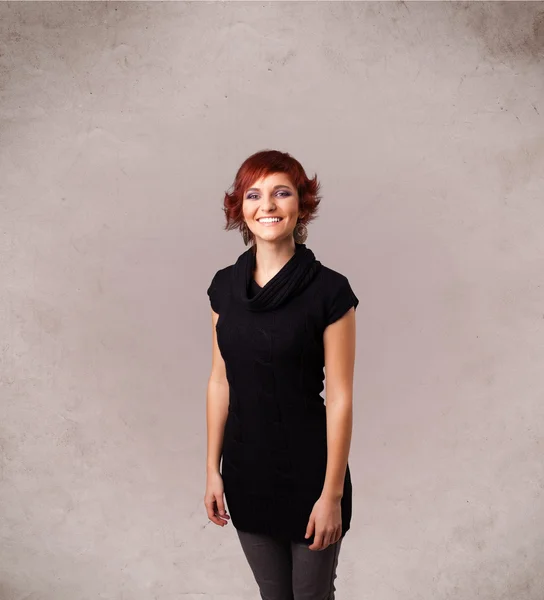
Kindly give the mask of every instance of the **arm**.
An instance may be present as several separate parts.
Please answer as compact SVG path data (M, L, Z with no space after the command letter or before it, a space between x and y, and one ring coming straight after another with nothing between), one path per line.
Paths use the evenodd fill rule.
M324 334L326 386L327 438L327 469L321 497L331 500L340 501L343 495L344 481L351 441L353 416L353 387L356 331L355 320L355 309L351 308L343 317L326 327Z
M224 434L224 430L228 412L229 398L229 386L227 381L225 364L217 343L216 326L219 315L212 310L212 366L207 388L207 406L206 410L207 428L207 471L208 475L219 473L219 468Z

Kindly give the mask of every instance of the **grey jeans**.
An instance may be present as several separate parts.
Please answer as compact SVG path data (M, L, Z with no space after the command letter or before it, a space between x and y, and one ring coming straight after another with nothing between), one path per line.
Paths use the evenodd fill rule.
M334 600L336 589L334 583L342 539L322 550L310 550L306 544L260 534L250 533L236 530L244 553L258 585L262 600Z

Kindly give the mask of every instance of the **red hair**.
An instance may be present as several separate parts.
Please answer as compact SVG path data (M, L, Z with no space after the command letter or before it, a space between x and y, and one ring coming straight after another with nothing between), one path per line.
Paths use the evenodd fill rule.
M226 217L226 223L225 230L239 229L241 231L243 223L243 215L242 208L244 192L252 186L258 179L277 173L284 173L289 177L291 184L297 189L299 200L300 222L306 224L315 219L317 211L321 198L318 194L321 187L316 175L312 180L308 178L302 166L297 160L287 153L273 150L263 150L252 155L243 162L236 174L231 193L225 192L223 210ZM249 230L250 240L254 237Z

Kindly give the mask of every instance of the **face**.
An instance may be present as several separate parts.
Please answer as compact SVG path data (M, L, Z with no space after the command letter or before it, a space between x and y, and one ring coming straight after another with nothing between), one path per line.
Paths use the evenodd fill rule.
M249 229L256 236L256 242L259 238L266 241L278 241L293 235L299 214L299 202L298 193L291 183L289 177L283 173L276 173L255 181L249 189L245 191L243 202L243 217ZM268 222L261 220L272 217L279 217L279 221Z

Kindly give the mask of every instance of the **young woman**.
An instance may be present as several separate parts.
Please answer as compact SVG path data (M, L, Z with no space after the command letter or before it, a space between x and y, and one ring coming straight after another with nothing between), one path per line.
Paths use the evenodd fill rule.
M307 235L305 224L314 218L320 200L318 179L309 180L299 162L288 154L277 151L263 151L250 156L237 172L232 193L225 194L226 229L240 229L248 249L240 255L235 263L217 270L207 291L212 309L212 367L207 390L207 480L204 500L209 520L222 527L231 519L264 600L334 600L336 571L341 542L349 529L352 510L352 489L348 460L352 427L352 404L355 351L355 309L359 303L346 276L321 264L305 243ZM326 370L326 406L321 397ZM226 513L224 494L230 514Z

